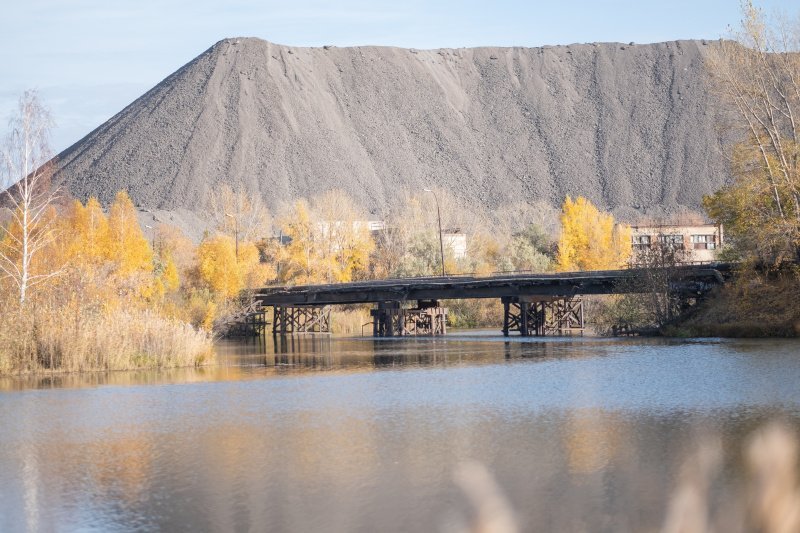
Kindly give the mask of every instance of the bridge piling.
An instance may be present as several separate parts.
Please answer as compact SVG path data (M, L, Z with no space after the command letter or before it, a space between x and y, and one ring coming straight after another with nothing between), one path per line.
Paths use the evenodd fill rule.
M560 297L543 298L539 297L501 297L504 309L503 336L509 336L510 331L518 331L521 336L544 336L550 334L559 334L572 333L576 331L582 333L585 327L584 320L583 302L580 298Z
M315 306L311 305L303 306L287 306L273 305L273 335L282 335L300 333L330 333L330 321L331 309L329 305L323 306Z
M425 335L446 335L446 328L447 308L440 306L437 300L419 300L415 308L403 308L400 301L378 302L377 308L371 310L371 315L373 319L373 337L383 337Z

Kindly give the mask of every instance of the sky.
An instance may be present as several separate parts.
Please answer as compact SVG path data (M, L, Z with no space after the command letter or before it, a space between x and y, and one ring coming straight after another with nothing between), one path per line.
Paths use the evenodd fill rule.
M729 26L735 26L740 18L739 0L552 0L547 2L500 0L387 1L349 0L334 2L315 0L0 0L0 136L4 131L22 90L37 89L43 102L51 109L55 123L51 144L55 154L73 144L173 72L223 38L249 36L291 46L336 46L381 45L425 49L489 46L536 46L609 41L647 43L684 39L715 39L725 36ZM800 0L763 0L755 2L767 12L800 13Z

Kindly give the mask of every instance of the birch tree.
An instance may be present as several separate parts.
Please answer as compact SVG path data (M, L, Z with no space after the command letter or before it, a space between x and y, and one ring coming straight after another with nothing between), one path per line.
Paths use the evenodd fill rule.
M59 270L36 268L43 251L54 240L55 216L50 209L58 194L58 188L51 185L52 167L48 162L51 156L48 145L49 133L53 123L49 111L41 104L35 91L27 91L20 97L17 111L9 123L9 131L2 148L2 178L4 203L10 206L13 214L0 242L0 278L10 281L17 293L20 306L24 306L31 290L58 275Z
M784 19L769 20L750 0L742 3L743 17L739 30L732 34L733 39L719 42L709 58L709 66L719 91L731 112L731 125L741 141L733 147L731 165L734 182L704 201L708 214L726 226L726 232L737 244L739 248L764 259L779 261L787 255L800 256L800 24L791 25Z
M217 230L224 234L233 236L242 242L252 242L264 239L270 234L271 216L260 194L249 191L240 180L234 187L224 184L219 188L208 193L206 202L209 214Z

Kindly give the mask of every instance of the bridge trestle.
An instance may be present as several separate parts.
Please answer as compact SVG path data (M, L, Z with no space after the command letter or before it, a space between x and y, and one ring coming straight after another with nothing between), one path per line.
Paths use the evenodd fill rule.
M508 337L511 331L518 331L521 336L543 336L553 334L561 335L566 334L583 333L585 327L583 305L582 299L575 297L502 297L501 301L504 307L503 334Z
M400 301L379 302L377 308L371 310L371 315L373 319L373 337L409 336L420 335L445 335L446 331L447 308L440 306L437 300L424 300L418 302L416 308L403 308Z
M331 308L329 305L323 306L314 306L310 305L298 306L281 306L275 305L273 308L273 334L280 335L300 333L330 333L331 315Z

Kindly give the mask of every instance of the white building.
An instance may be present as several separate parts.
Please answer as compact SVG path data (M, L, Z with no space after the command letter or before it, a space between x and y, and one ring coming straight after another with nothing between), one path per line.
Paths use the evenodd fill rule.
M688 262L709 262L717 259L718 252L722 245L724 236L722 226L710 224L690 225L681 225L666 224L662 225L632 226L632 244L635 263L637 254L657 246L668 246L677 250L685 250L684 260Z
M455 259L463 259L467 257L467 238L466 234L459 232L443 232L442 237L442 243L445 248L449 248L452 252Z

